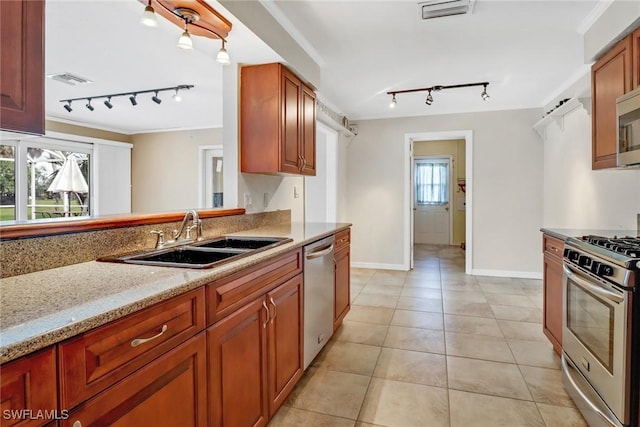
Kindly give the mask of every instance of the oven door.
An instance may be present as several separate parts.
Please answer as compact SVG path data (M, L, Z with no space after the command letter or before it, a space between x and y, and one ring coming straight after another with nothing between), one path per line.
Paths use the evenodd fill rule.
M620 422L625 426L629 421L629 383L630 343L629 330L631 293L585 273L565 262L564 266L563 297L563 351L571 363L564 365L565 374L573 379L571 386L580 388L581 379L584 386L588 383L602 400ZM580 397L592 395L591 390L583 390ZM603 402L588 402L592 405L601 406ZM619 425L611 420L610 424L601 425ZM575 393L570 393L575 400ZM578 372L583 378L579 379Z

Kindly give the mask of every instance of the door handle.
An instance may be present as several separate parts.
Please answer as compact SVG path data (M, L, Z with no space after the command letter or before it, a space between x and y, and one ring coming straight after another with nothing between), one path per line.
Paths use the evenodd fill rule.
M273 307L273 315L271 319L270 323L273 324L275 319L277 315L277 307L273 297L270 297L270 302Z

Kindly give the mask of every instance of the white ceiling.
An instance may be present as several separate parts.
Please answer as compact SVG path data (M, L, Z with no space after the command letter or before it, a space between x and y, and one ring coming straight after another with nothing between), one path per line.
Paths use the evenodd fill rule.
M472 14L421 21L418 1L301 0L261 1L266 7L321 66L322 79L319 94L324 101L351 119L377 118L536 107L543 107L566 86L589 69L583 58L583 33L598 8L598 1L522 0L477 0ZM174 129L222 127L222 66L214 61L220 42L194 37L195 51L185 51L174 46L181 30L159 16L160 27L150 28L138 24L144 6L138 0L48 0L46 11L46 74L69 72L93 80L92 84L75 87L46 79L46 113L48 118L128 133ZM234 23L226 45L234 61L248 63L282 61L278 55L214 0L207 1ZM93 113L84 107L85 102L72 103L73 111L69 114L58 100L173 86L192 83L196 87L184 94L182 103L175 103L168 92L161 94L162 104L157 105L150 100L151 94L138 96L138 106L133 108L126 97L113 99L114 108L110 110L97 101ZM490 81L488 101L480 100L481 88L453 89L435 93L433 106L425 106L425 93L399 95L397 108L390 110L387 91L431 86L478 82Z

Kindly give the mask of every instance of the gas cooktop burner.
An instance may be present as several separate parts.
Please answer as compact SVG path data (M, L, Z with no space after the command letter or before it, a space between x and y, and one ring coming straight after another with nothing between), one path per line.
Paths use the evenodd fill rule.
M591 235L587 236L583 236L581 240L592 245L604 248L612 252L618 253L634 259L640 259L640 237L628 237L618 238L616 237L612 238Z

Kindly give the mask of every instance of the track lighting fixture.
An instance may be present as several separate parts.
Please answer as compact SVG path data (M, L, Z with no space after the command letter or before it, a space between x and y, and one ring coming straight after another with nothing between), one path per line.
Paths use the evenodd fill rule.
M193 48L193 44L186 24L185 22L185 29L184 31L178 40L177 46L183 49L190 50L194 49Z
M73 111L70 104L74 101L79 101L86 100L86 108L93 112L95 108L92 104L93 99L105 99L104 104L107 108L112 109L113 105L110 100L114 97L127 97L131 103L132 107L138 105L137 98L137 94L152 93L155 95L150 98L157 104L159 104L163 101L158 97L160 92L170 91L174 92L173 98L176 102L180 102L182 98L179 94L179 90L189 90L195 87L192 85L180 85L176 86L145 90L130 92L132 91L121 93L100 95L82 98L65 99L59 101L64 103L63 108L69 112Z
M146 26L152 27L156 27L158 24L154 9L151 5L151 0L150 0L145 8L140 20L140 23Z
M392 95L392 100L390 106L393 109L396 105L396 95L402 93L406 93L426 91L428 92L425 102L426 105L432 105L434 100L432 96L432 91L436 92L445 89L461 88L468 87L479 86L483 86L483 91L481 94L482 100L486 100L490 97L487 92L487 88L490 83L488 82L479 82L477 83L469 83L454 85L435 85L430 87L422 88L411 89L390 91L387 92L388 95Z
M188 25L192 23L196 22L200 19L200 15L194 10L187 8L177 8L172 12L184 21L184 31L178 40L177 46L183 49L189 50L193 49L193 43L190 35L188 29Z
M216 60L219 63L223 65L229 65L230 63L230 58L228 53L225 47L226 40L221 38L222 42L222 46L217 55Z

